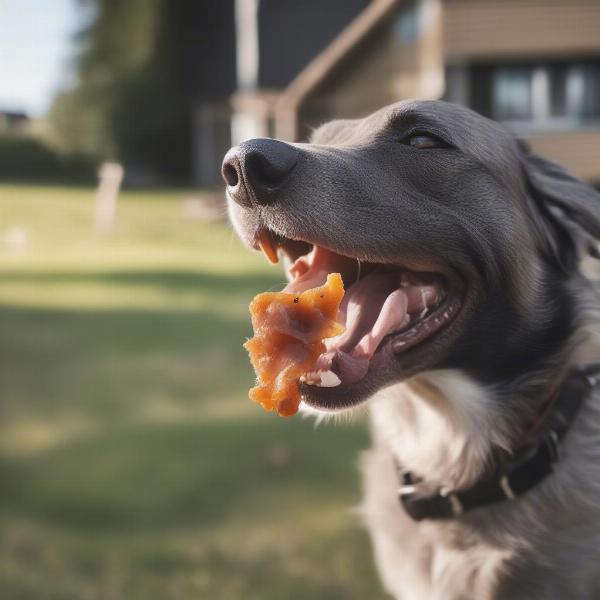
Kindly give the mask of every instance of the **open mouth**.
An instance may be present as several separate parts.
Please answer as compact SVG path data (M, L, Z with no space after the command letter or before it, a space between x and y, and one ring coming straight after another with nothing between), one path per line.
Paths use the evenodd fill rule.
M407 355L423 349L445 328L455 319L462 305L463 287L459 282L437 271L417 271L398 265L363 261L308 242L292 240L279 236L263 228L256 238L256 244L271 262L277 262L280 255L287 259L290 282L283 291L298 293L323 284L329 273L340 272L346 291L340 309L340 320L346 328L342 335L324 340L326 351L319 357L315 369L302 378L301 392L303 400L308 404L322 409L338 409L356 404L375 388L378 371L389 370L390 363L397 363Z

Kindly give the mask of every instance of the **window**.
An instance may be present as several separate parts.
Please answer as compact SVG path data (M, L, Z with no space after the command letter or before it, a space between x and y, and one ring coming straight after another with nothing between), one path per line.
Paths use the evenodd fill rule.
M518 125L528 125L541 128L570 127L580 125L592 120L600 120L600 64L590 63L560 64L521 66L503 66L493 68L491 76L491 115L494 119Z
M413 0L401 11L394 24L394 32L395 36L400 42L405 43L413 42L418 39L420 32L421 8L419 0Z
M582 119L588 119L600 117L600 65L581 65L572 67L569 71L566 83L565 102L567 114L575 115Z
M527 120L533 117L532 97L533 79L531 70L524 68L501 68L494 74L493 83L493 109L494 117L498 120Z

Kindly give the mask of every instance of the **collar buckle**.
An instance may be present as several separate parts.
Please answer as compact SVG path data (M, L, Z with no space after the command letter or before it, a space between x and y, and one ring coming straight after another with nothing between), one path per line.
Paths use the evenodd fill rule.
M411 473L405 470L401 475L402 482L398 488L398 494L400 499L409 497L416 493L418 489L415 481L414 481Z
M401 481L398 490L399 500L410 517L415 521L456 517L472 509L506 500L514 500L538 484L552 472L555 464L561 460L564 450L561 443L577 414L584 399L591 390L600 383L600 363L577 368L563 381L556 400L552 405L552 412L545 417L546 433L538 433L535 442L507 463L502 461L493 475L476 483L468 489L453 491L442 487L437 493L426 495L426 486L420 487L421 478L413 478L410 472L403 471L395 458L397 471Z

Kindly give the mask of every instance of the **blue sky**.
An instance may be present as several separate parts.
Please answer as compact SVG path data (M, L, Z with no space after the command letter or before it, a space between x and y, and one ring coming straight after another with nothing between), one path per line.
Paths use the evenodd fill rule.
M82 12L76 0L0 0L0 109L21 109L35 116L43 114L49 107L53 96L59 88L68 83L71 74L70 63L74 48L73 33L79 29L82 22Z

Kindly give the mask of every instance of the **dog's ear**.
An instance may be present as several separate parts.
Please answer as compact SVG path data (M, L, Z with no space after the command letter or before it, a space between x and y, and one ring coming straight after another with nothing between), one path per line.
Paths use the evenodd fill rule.
M600 237L600 193L590 186L573 176L564 168L546 159L530 153L524 144L520 144L519 152L530 197L533 203L533 216L550 257L559 267L570 273L577 267L581 258L586 252L600 259L598 241Z

